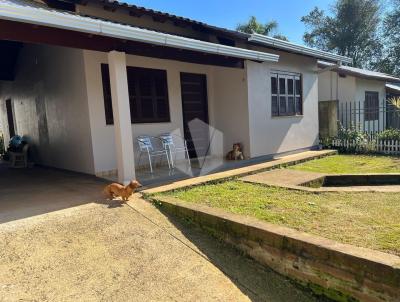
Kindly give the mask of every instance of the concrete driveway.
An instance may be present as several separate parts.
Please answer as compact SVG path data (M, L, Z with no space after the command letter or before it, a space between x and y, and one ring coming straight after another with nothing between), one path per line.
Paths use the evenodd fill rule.
M0 300L5 301L286 301L318 301L310 293L302 291L286 279L266 269L198 230L190 227L165 216L154 207L135 194L127 204L121 206L118 202L105 203L99 194L104 183L91 177L51 170L34 169L30 171L31 182L9 186L12 182L1 178L5 175L0 175ZM15 173L14 180L27 181L28 175Z

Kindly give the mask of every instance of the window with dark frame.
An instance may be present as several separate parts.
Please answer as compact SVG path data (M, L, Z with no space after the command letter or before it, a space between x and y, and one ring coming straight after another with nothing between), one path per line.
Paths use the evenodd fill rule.
M170 122L169 101L168 97L167 74L165 70L152 69L135 67L127 67L128 88L129 92L130 111L132 123L153 123ZM113 118L111 92L108 65L102 63L101 68L103 84L103 88L105 112L106 124L109 125L113 124Z
M300 74L280 72L271 72L271 106L272 116L290 116L301 115L303 114L302 93L302 80Z
M379 94L378 92L370 91L366 91L365 93L364 114L364 120L367 121L374 121L379 119Z

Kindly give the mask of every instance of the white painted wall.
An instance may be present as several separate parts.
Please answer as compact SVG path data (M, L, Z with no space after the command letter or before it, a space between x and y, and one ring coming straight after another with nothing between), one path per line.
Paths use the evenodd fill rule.
M207 78L209 117L210 124L225 134L222 143L224 147L223 153L227 152L232 146L233 142L241 142L248 145L248 128L246 102L246 87L244 70L187 63L139 56L127 55L127 65L146 68L165 69L167 73L168 89L171 121L167 123L160 123L132 124L133 140L135 151L137 150L136 137L142 135L148 135L157 136L162 133L177 131L183 136L182 104L181 97L180 72L185 72L206 74ZM92 132L92 141L95 166L95 173L100 175L105 172L114 171L116 168L115 141L113 125L106 125L105 118L101 73L100 67L102 63L107 63L107 54L100 52L84 51L84 61L89 107L89 116ZM212 155L221 155L219 148L212 145L211 150Z
M336 72L326 71L318 75L318 97L319 101L323 101L338 100L342 102L348 102L353 101L356 97L356 78L352 76L339 77ZM336 88L339 87L339 89Z
M244 70L239 69L215 68L213 73L214 83L214 102L213 106L214 124L216 128L223 132L224 136L224 142L223 146L224 154L232 149L232 145L235 143L241 143L243 146L243 150L245 157L250 157L249 115L248 111L247 92L247 82Z
M338 76L336 72L327 71L319 74L318 79L319 101L339 100L339 112L345 112L345 104L346 102L348 107L347 111L348 115L347 120L343 115L343 122L354 120L354 115L350 119L350 102L352 102L352 110L360 108L363 111L366 91L379 92L380 107L384 106L386 97L385 82L381 81L359 78L353 76L347 75L343 77ZM364 121L364 114L357 115L355 124L364 124L364 129L372 131L374 130L383 129L384 120L383 119L383 111L380 118L381 120L379 126L377 121Z
M16 133L25 137L32 146L31 150L36 162L44 165L81 172L93 174L94 170L88 116L88 110L83 63L83 54L81 50L37 45L25 45L21 51L17 66L17 75L14 82L0 82L0 112L1 124L8 125L5 106L5 100L11 97L13 104L15 117ZM9 140L8 127L3 127L7 145Z
M279 63L259 63L247 61L246 64L248 87L249 110L251 155L253 157L265 155L270 155L314 147L317 143L318 135L318 78L316 72L318 62L314 59L282 52L274 52L281 55ZM303 116L276 117L272 117L271 110L271 87L270 74L271 70L278 70L290 72L301 73L303 85Z

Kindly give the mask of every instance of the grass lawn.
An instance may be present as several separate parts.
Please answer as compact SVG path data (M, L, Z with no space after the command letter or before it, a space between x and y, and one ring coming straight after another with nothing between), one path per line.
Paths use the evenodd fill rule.
M340 242L373 249L395 254L400 256L400 193L319 193L301 192L246 183L239 181L229 181L222 183L205 185L179 191L163 193L187 202L196 203L224 209L233 213L249 215L268 222L293 228L298 230L332 239ZM393 167L393 162L390 158L380 157L373 160L374 165L367 165L376 169L373 170L357 167L361 165L353 162L356 158L348 156L337 156L319 160L323 163L312 162L301 166L310 168L323 167L326 171L339 173L354 172L355 167L358 173L364 171L376 172L377 166L381 170L385 162L387 167ZM333 166L332 161L340 165L340 169ZM352 165L352 170L346 170L348 165Z
M290 169L331 174L351 174L374 173L400 173L400 157L384 156L360 155L333 155L335 156L330 156L320 159L313 160L305 163L290 167Z

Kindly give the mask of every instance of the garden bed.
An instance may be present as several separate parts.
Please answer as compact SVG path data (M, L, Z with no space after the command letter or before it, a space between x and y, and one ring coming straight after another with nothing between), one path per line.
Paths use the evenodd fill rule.
M334 155L329 157L310 161L290 167L292 169L310 172L315 172L329 174L352 174L375 173L400 173L400 157L395 156L351 155Z
M395 193L348 192L342 193L330 192L318 193L295 191L281 188L269 187L237 181L229 181L216 184L209 184L172 192L161 193L161 196L171 196L182 201L214 207L223 209L233 213L251 216L275 224L292 228L301 231L320 236L340 242L377 250L400 256L400 225L398 217L400 217L400 195Z

